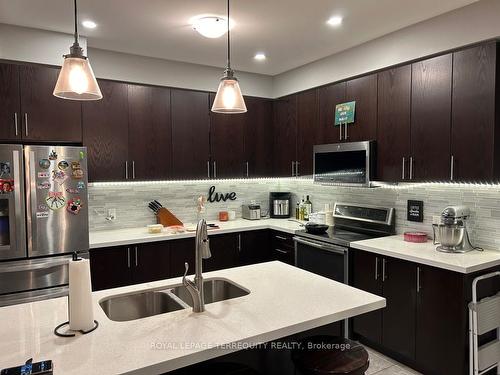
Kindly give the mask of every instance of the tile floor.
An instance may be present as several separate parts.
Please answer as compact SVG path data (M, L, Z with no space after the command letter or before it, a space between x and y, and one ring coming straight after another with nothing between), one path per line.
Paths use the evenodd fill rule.
M380 353L370 348L366 348L369 354L370 360L370 366L365 375L421 375L420 373L405 366L399 363L392 359L387 357Z

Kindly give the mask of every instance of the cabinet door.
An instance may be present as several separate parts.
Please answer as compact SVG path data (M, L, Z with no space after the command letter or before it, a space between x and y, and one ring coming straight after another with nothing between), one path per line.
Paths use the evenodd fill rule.
M384 258L382 266L383 288L383 295L387 301L387 305L382 314L383 318L383 327L382 338L383 346L407 358L411 359L415 359L415 346L416 292L416 264L392 258Z
M134 85L128 85L129 118L129 157L131 165L130 178L142 180L157 180L169 178L171 173L172 145L170 110L170 89L157 87Z
M131 254L132 270L132 278L134 283L142 283L166 279L170 278L170 246L168 242L164 241L165 242L156 242L140 244L133 246L133 251Z
M273 149L272 127L273 123L273 107L272 100L268 99L252 98L245 98L246 105L248 110L245 117L245 134L244 138L245 158L245 163L249 163L245 167L245 176L250 177L267 177L273 175L272 165Z
M343 140L344 135L340 133L341 131L340 126L335 126L335 108L337 104L344 103L346 100L346 83L344 82L319 88L319 132L317 138L317 144L337 143Z
M271 260L277 260L291 265L295 265L295 250L294 246L293 235L284 232L272 231L271 234Z
M381 272L382 258L370 253L357 250L352 253L352 285L357 288L381 296L383 295L383 288L381 280ZM382 310L376 310L376 311L357 316L352 319L352 330L355 335L363 337L373 343L381 344L382 340Z
M242 265L254 264L264 262L271 260L270 243L270 232L267 230L261 230L257 231L253 231L243 232L239 234L239 246L240 254L239 263Z
M238 240L238 234L234 233L209 237L210 242L211 258L204 260L204 269L207 271L211 271L229 268L237 266L239 257Z
M19 140L21 137L21 122L20 101L19 78L19 69L17 65L11 64L0 64L0 140L4 140L8 141L13 140Z
M128 84L109 81L99 80L98 82L103 95L103 100L83 103L83 140L88 152L89 181L120 181L130 177L128 165L128 148L129 144L128 127Z
M209 98L208 93L202 92L182 90L171 90L171 97L172 125L172 169L173 177L178 179L187 178L208 178L209 146Z
M132 284L132 272L131 253L132 249L129 247L112 247L110 248L100 248L90 250L90 260L91 274L92 290L94 291L124 286Z
M297 95L290 96L278 99L274 103L273 112L274 122L273 126L274 152L274 175L277 177L286 176L290 176L295 173L292 165L297 159L296 147L297 129L297 120L296 116L297 104Z
M228 114L214 113L210 111L210 151L212 162L212 172L214 178L240 178L244 176L246 171L244 146L245 120L248 113L238 114ZM210 94L210 103L214 103L215 93Z
M453 53L453 90L451 144L451 152L454 162L453 180L478 180L490 180L495 177L493 172L495 153L495 115L496 59L497 47L495 42L480 46Z
M452 58L451 53L412 64L411 143L413 162L412 171L414 180L441 180L450 178L450 138L451 88Z
M25 66L20 66L20 77L21 111L23 119L22 133L23 139L27 141L50 142L73 142L78 143L82 142L82 124L81 120L82 108L81 102L77 101L61 99L53 96L53 92L59 73L60 69L36 65L27 65Z
M346 82L346 102L356 101L355 110L355 122L347 125L347 136L343 139L349 142L373 140L376 139L377 131L377 74L370 75L351 80Z
M318 89L314 89L298 94L297 102L297 148L298 174L304 176L313 174L313 146L318 143L317 139L320 132L318 98Z
M466 374L466 357L467 347L466 332L467 328L465 319L466 307L463 291L462 276L458 273L426 266L418 266L420 290L417 295L416 334L416 361L422 368L425 374L434 375L451 374Z
M188 274L191 275L195 273L195 238L189 238L187 239L183 239L171 241L170 246L170 269L171 277L175 277L182 276L185 270L185 263L187 262L189 266ZM204 264L205 264L206 260L203 260Z
M378 74L378 118L377 141L377 178L382 181L396 182L407 179L409 176L408 162L411 151L410 144L410 121L411 99L411 65L406 65L401 67L387 70Z

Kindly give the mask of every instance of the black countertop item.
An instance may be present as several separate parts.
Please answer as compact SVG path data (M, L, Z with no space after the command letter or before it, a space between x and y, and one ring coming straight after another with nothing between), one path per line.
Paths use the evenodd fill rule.
M308 238L313 240L325 242L337 245L349 247L351 242L369 239L377 237L380 237L380 235L372 235L363 233L359 233L343 229L339 229L334 227L329 227L325 234L315 234L307 233L306 230L300 230L295 232L295 236L301 237Z

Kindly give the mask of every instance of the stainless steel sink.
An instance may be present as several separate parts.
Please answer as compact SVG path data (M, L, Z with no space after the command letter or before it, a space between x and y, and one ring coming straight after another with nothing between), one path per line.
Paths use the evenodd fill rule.
M166 293L161 291L147 291L139 293L117 296L110 297L100 301L100 305L108 318L114 321L128 321L147 317L160 314L179 310L188 307L181 301L177 301Z
M176 285L168 287L157 290L149 290L130 294L111 296L103 299L99 303L108 318L114 321L128 321L179 310L192 307L192 299L187 289L184 285ZM205 303L207 304L239 297L250 294L249 291L225 279L205 279L204 283Z
M203 284L204 292L205 304L208 304L235 298L247 295L251 292L235 284L228 280L222 279L206 279ZM193 305L192 299L187 289L183 284L169 289L170 292L184 302L191 306Z

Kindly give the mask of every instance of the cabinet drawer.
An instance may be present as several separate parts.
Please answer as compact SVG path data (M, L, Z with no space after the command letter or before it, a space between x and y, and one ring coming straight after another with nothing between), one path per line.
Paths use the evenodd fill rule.
M287 233L275 231L273 232L272 233L272 243L273 249L276 248L281 248L285 250L290 249L290 250L294 250L294 248L293 235Z
M294 249L292 249L281 247L273 247L272 250L272 258L273 260L277 260L288 264L293 265L295 264L295 253Z

